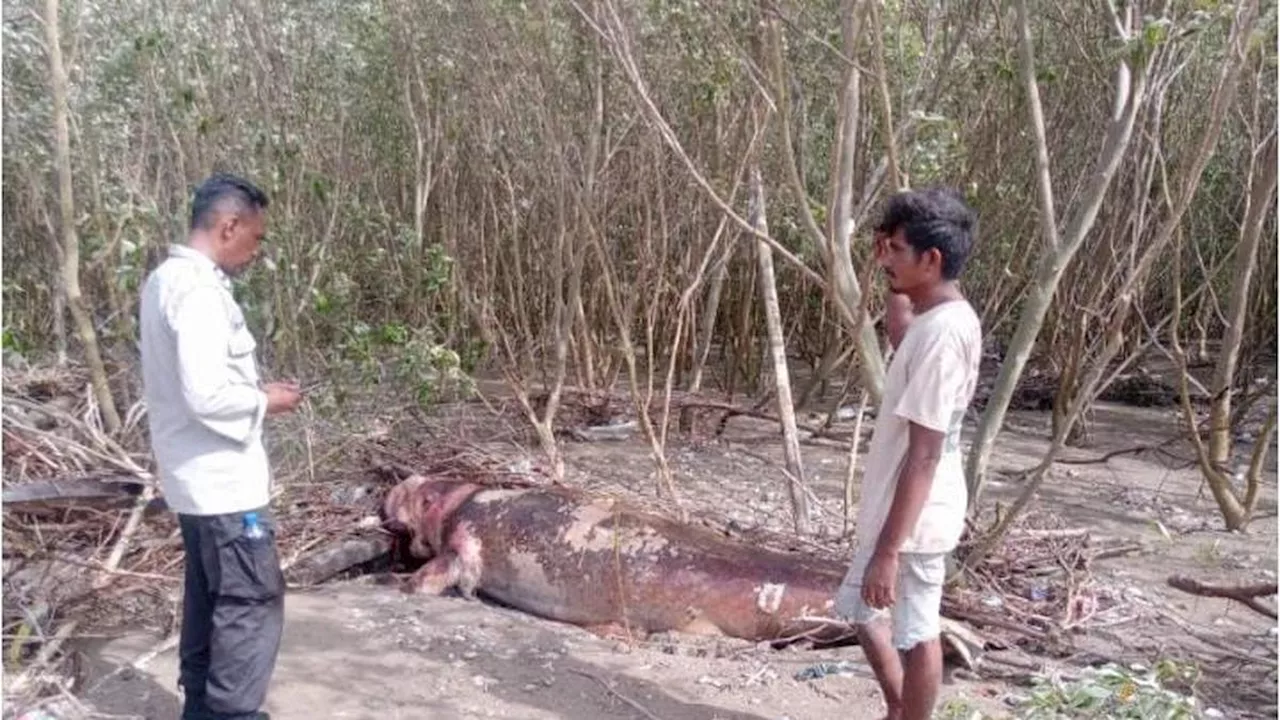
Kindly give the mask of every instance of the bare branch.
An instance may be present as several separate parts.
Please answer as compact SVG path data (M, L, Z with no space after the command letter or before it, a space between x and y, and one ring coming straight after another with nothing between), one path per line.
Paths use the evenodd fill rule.
M1276 582L1228 586L1205 583L1188 577L1175 575L1168 578L1166 583L1171 587L1198 596L1232 599L1263 615L1274 619L1278 618L1276 609L1262 604L1257 598L1276 595L1278 591Z
M1031 34L1028 4L1027 0L1019 0L1017 6L1019 29L1019 49L1021 57L1021 72L1027 99L1037 167L1036 178L1041 214L1041 229L1049 252L1057 253L1061 245L1057 227L1057 217L1054 204L1048 146L1045 134L1045 123L1036 76L1035 58ZM1116 96L1118 104L1123 96L1123 91L1118 90Z
M661 113L651 99L627 46L625 34L612 3L607 0L604 4L616 22L608 33L590 17L576 0L569 1L584 19L605 41L622 68L629 81L630 86L652 124L666 143L686 167L695 181L707 194L710 200L743 231L753 237L766 243L804 275L820 287L826 288L826 282L820 275L771 237L763 235L723 200L693 163Z

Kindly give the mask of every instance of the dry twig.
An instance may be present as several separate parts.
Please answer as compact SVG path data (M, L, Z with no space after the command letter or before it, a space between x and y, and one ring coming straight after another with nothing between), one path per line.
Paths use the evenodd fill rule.
M641 704L618 691L612 684L595 674L582 670L570 668L571 672L594 680L600 684L610 693L638 712L651 720L661 720Z

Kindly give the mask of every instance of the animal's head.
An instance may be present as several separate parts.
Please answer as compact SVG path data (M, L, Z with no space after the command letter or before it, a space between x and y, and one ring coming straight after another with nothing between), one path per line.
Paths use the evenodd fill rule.
M394 532L416 532L428 506L424 501L424 495L421 491L428 479L423 476L415 474L401 481L391 488L383 502L383 513L387 528Z
M407 534L411 540L408 552L416 558L431 558L436 552L432 549L440 546L442 525L441 508L449 506L444 501L450 490L457 487L458 483L445 480L433 480L421 475L411 475L392 488L384 501L383 510L385 526L392 532Z

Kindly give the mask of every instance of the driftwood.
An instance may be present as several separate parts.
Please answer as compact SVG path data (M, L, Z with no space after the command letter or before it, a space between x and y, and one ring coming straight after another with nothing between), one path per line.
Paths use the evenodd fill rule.
M1258 597L1277 595L1279 585L1275 582L1228 586L1209 584L1183 576L1172 576L1166 581L1169 586L1187 593L1199 596L1231 599L1241 603L1261 614L1277 620L1277 610L1259 602Z
M306 556L285 570L286 581L291 585L308 586L320 583L350 568L379 558L390 553L392 546L392 539L384 534L368 537L350 538L332 543Z
M976 670L983 655L989 643L988 639L970 627L952 618L944 617L940 620L942 639L964 667L971 671Z
M78 503L98 501L125 502L134 500L145 485L136 477L129 474L96 478L70 478L36 481L5 488L0 498L6 509L18 509L17 506L74 501Z

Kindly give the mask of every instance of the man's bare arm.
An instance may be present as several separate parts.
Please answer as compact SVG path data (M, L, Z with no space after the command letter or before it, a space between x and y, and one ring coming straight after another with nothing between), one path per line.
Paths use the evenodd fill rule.
M942 450L945 434L912 422L909 425L909 442L906 456L898 481L893 500L877 543L875 553L897 554L917 523L932 486L934 475Z

